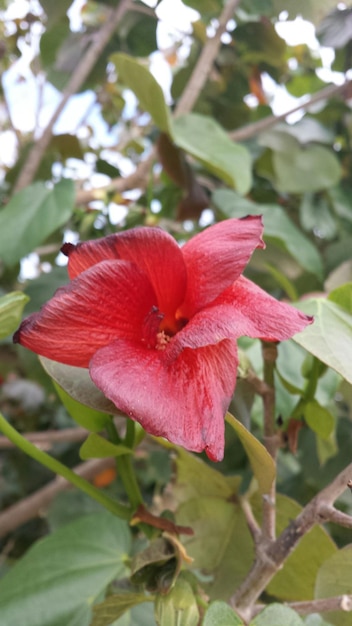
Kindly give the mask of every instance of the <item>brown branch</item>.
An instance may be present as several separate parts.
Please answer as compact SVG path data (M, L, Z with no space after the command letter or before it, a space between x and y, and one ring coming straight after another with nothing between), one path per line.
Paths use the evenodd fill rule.
M100 55L103 50L111 38L118 24L131 5L131 0L120 0L117 7L109 12L106 21L100 29L94 36L92 43L76 67L62 94L61 100L59 104L42 134L31 150L17 180L14 191L17 192L31 183L33 179L51 139L53 128L56 122L71 96L75 94L85 81Z
M225 4L224 8L218 20L218 27L213 38L208 39L202 50L191 76L181 96L175 109L176 116L190 112L193 108L205 84L221 45L221 36L226 30L226 26L239 4L240 0L229 0Z
M270 541L258 553L252 568L246 578L235 593L231 601L232 606L246 619L250 619L252 614L252 607L269 582L295 548L302 537L312 529L315 524L321 524L327 520L326 516L335 501L347 487L352 475L352 462L325 488L308 503L297 517L288 526L275 541ZM330 521L337 521L337 516L329 514Z
M131 174L123 178L119 177L110 181L108 185L93 189L87 190L81 190L76 193L76 203L79 205L85 204L93 200L104 199L109 192L117 192L121 193L128 190L141 188L144 189L147 185L149 181L150 169L156 157L156 149L154 148L145 160L140 162L135 171Z
M67 429L25 433L25 438L35 444L42 449L50 448L54 443L71 442L79 442L85 439L89 433L85 428L68 428ZM6 436L0 436L0 449L4 449L16 447Z
M319 91L308 99L298 104L291 109L281 114L266 117L256 122L235 130L229 133L229 137L235 141L240 141L248 139L270 128L290 115L298 111L309 109L310 106L339 94L340 94L346 98L350 97L350 91L352 84L352 80L348 80L341 85L330 85Z
M276 437L275 439L276 430L275 401L274 372L275 364L278 354L276 344L262 341L262 350L264 366L264 382L266 389L262 396L264 415L264 445L274 460L276 460L277 452ZM263 539L275 540L276 534L276 482L274 479L270 492L263 497L263 520L262 525Z
M309 601L302 601L283 604L291 608L301 615L308 615L312 613L320 613L332 611L339 611L352 612L352 595L345 594L343 595L313 600ZM253 617L262 611L267 605L263 604L256 604L252 613L252 617Z
M71 487L71 483L59 476L34 493L8 508L0 514L0 539L26 522L38 516L42 515L53 499L58 493ZM92 459L79 465L74 469L75 473L87 480L91 480L98 474L104 470L114 466L115 458L108 458L106 459Z
M259 542L262 537L262 532L253 513L252 508L248 500L244 498L241 498L240 503L243 512L246 520L247 526L251 534L255 544L259 543Z

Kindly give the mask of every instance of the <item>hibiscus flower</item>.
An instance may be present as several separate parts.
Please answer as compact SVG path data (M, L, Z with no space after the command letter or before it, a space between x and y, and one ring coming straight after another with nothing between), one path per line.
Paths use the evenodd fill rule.
M76 245L64 244L62 250L68 257L68 271L71 282L57 291L41 310L25 319L14 337L14 341L45 357L61 363L87 368L95 385L124 413L141 424L148 433L163 437L192 451L205 451L212 460L222 460L224 450L224 417L235 389L237 365L237 338L244 335L269 341L280 341L292 337L313 320L287 304L278 301L241 275L254 249L263 247L261 217L249 216L242 219L232 219L221 222L196 235L181 248L169 234L158 228L142 227Z

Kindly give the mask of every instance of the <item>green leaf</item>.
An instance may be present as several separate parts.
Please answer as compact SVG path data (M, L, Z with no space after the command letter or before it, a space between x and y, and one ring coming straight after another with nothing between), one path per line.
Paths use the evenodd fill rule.
M319 570L316 581L315 594L315 598L319 599L346 594L352 594L352 546L347 546L343 549L338 551L328 559L324 563ZM337 626L350 626L351 622L351 613L346 613L342 611L331 612L326 614L326 618L333 624Z
M127 55L122 53L116 53L111 56L111 60L114 64L118 73L120 81L134 92L140 103L141 107L149 113L160 130L170 134L171 123L169 110L166 104L162 89L156 80L146 67Z
M301 226L306 230L310 231L322 238L330 240L336 236L337 230L337 222L331 211L327 197L310 193L305 193L299 209Z
M300 266L322 279L323 273L322 262L320 256L315 247L308 238L304 236L291 220L287 216L280 206L273 204L257 204L239 196L236 192L229 190L216 190L211 198L218 208L224 213L226 217L240 217L250 214L263 216L264 226L264 240L269 241L284 248L297 262Z
M229 413L227 413L225 419L232 427L236 432L248 456L254 474L257 480L260 492L263 494L269 493L276 475L276 467L273 459L264 446L233 416Z
M328 299L318 298L296 303L296 307L308 314L314 316L314 322L303 331L295 335L293 340L330 367L334 369L352 384L352 364L350 356L352 353L352 315L348 314L344 309Z
M25 304L29 301L29 297L19 291L14 291L4 296L0 297L0 340L6 337L16 330L21 320L23 311Z
M349 282L331 291L328 297L328 300L335 303L344 309L349 313L352 314L352 282Z
M260 613L250 622L250 626L303 626L303 621L296 612L292 609L279 604L271 604Z
M335 420L332 414L325 408L320 405L316 400L312 400L304 406L304 416L308 426L322 438L328 440L334 429L335 424Z
M130 534L127 524L106 511L98 514L88 515L62 528L52 535L35 544L0 582L0 609L2 626L24 625L33 626L89 626L91 619L91 605L105 590L107 586L114 578L126 575L125 560L130 548Z
M227 600L248 572L253 558L253 542L243 513L235 496L238 492L240 480L238 476L226 477L194 455L178 449L176 458L177 478L173 493L176 502L181 503L176 513L176 523L193 527L194 535L185 537L183 541L188 554L195 559L194 567L213 574L213 581L205 586L210 598Z
M239 477L225 477L218 471L209 465L205 463L198 457L180 448L176 448L177 452L176 464L178 481L174 488L175 496L178 502L182 502L200 496L218 497L227 500L238 491L241 480Z
M23 257L31 252L56 230L65 224L71 216L74 208L74 184L72 180L63 179L51 189L43 183L37 182L14 195L6 206L0 213L0 256L6 266L13 266Z
M122 456L122 455L131 454L131 449L126 446L114 444L95 433L91 433L82 445L80 449L80 457L84 460L92 458L102 458Z
M96 410L77 401L73 398L58 384L52 379L53 384L58 395L70 416L81 426L92 432L98 432L103 429L110 418L107 414Z
M317 191L328 188L337 184L341 177L342 173L341 167L339 162L333 151L321 146L315 145L306 146L308 147L287 150L273 153L273 162L276 178L274 182L276 187L280 192L294 193L302 193L310 191Z
M172 134L175 144L199 160L211 172L231 186L237 189L240 194L246 194L252 185L251 170L251 158L247 149L241 145L232 141L221 127L212 118L193 113L177 117L172 123Z
M211 603L204 617L202 624L202 626L243 626L243 622L228 604L224 602L220 601L216 601Z
M88 369L62 364L40 356L39 359L44 369L51 378L70 396L78 402L94 409L100 412L112 414L118 414L119 412L115 405L105 397L101 391L95 386L90 377Z
M147 596L142 593L129 593L125 593L115 594L109 597L103 602L98 604L93 607L93 619L90 626L109 626L115 620L119 618L128 610L134 606L144 603L153 601L153 596Z

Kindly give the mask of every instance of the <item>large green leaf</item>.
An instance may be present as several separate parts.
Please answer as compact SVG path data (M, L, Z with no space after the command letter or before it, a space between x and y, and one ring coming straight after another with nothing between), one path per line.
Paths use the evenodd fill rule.
M329 299L317 298L297 303L296 305L299 309L310 315L314 315L314 323L306 327L304 331L295 335L294 340L300 345L323 362L334 369L345 378L348 382L352 383L352 362L350 356L352 353L352 315Z
M283 210L279 205L271 204L257 204L239 196L236 192L224 189L215 191L212 197L213 201L220 210L227 217L242 217L249 214L263 215L264 227L264 239L282 247L295 259L300 266L315 274L321 279L323 272L321 258L315 247L308 238L304 236L291 220L288 218Z
M332 555L320 568L316 581L315 598L324 598L346 594L352 594L352 547L348 546ZM329 621L337 626L350 626L351 622L351 613L342 611L328 613L326 616Z
M229 413L226 413L226 420L236 432L247 454L254 474L257 480L260 492L263 494L269 493L276 475L276 469L274 460L266 449L243 425Z
M125 561L130 548L130 534L127 524L105 511L98 514L88 515L62 528L55 533L35 544L0 582L0 609L2 626L13 626L17 624L23 626L88 626L91 621L91 605L105 590L110 581L126 574Z
M21 320L23 308L30 298L20 291L14 291L4 296L0 297L0 340L6 337L16 330Z
M170 134L170 115L168 107L167 107L162 89L154 77L145 66L126 54L120 53L116 53L111 56L111 60L114 64L117 70L119 76L119 80L127 87L132 90L138 99L142 108L149 113L160 130Z
M177 523L193 527L194 535L186 537L183 541L189 555L195 559L194 566L214 575L213 582L207 585L207 591L213 599L228 599L249 570L253 556L253 542L246 523L245 517L236 497L240 481L240 477L226 477L195 456L182 450L178 450L176 459L177 477L173 492L176 502L180 503L176 515Z
M292 609L279 604L273 604L267 607L250 622L250 626L303 626L303 621L296 612Z
M0 213L0 256L6 266L12 266L38 246L51 234L66 223L71 216L74 206L74 184L72 180L63 179L52 188L41 182L36 182L13 196L7 205Z
M172 134L175 144L202 162L205 167L240 193L245 195L249 190L252 184L251 171L251 156L245 147L230 140L230 139L220 125L211 118L200 114L191 113L177 118L172 122Z
M41 356L39 358L42 365L49 376L70 396L76 401L100 412L112 414L118 414L118 410L112 402L107 399L99 389L95 386L90 377L88 369L62 364Z
M243 621L238 617L230 606L226 603L222 601L216 601L211 603L204 617L202 624L202 626L243 626Z

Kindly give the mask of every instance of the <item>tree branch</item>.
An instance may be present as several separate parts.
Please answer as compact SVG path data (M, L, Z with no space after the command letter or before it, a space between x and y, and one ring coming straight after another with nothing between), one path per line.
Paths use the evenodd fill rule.
M218 20L218 27L213 38L208 39L202 50L191 76L179 100L175 109L175 116L177 116L190 112L197 100L205 84L214 62L217 56L221 43L221 36L226 30L227 23L232 17L234 12L239 4L240 0L228 0Z
M296 547L302 537L312 529L315 524L321 524L327 520L327 511L330 511L329 519L338 523L342 520L346 523L346 516L342 513L343 519L330 510L336 511L332 506L335 501L347 487L352 475L352 462L325 488L312 499L295 519L288 526L275 541L271 541L258 550L255 562L246 578L237 590L231 600L232 605L246 620L251 618L253 605L259 597L275 574L282 566L284 562Z
M228 134L230 138L235 141L240 141L248 139L270 128L290 115L298 111L309 109L310 106L339 94L347 98L352 85L352 80L348 80L341 85L330 85L319 91L308 99L298 104L291 109L281 114L266 117L256 122L235 130Z
M0 513L0 539L26 522L38 516L43 515L46 509L57 494L62 491L72 487L71 483L58 475L56 478L43 487L19 502L7 508L4 512ZM79 465L74 468L75 473L86 480L91 481L98 474L104 470L114 466L114 458L107 458L105 459L92 459Z
M93 41L91 45L76 67L62 94L61 100L59 104L42 134L31 150L17 180L14 190L16 193L31 183L33 179L51 139L53 128L56 122L71 96L76 93L84 82L100 55L112 36L118 24L131 5L131 0L121 0L115 9L110 11L105 22L98 32L94 36Z
M266 391L262 395L264 414L264 445L274 460L276 460L277 453L277 449L275 433L276 432L275 405L274 370L276 361L278 354L276 344L262 341L262 350L264 365L264 382ZM276 510L275 506L276 498L276 482L274 479L270 492L263 497L263 520L262 524L263 538L274 540L276 536Z
M25 438L43 449L49 449L54 443L71 442L79 442L85 439L90 432L83 428L65 428L67 429L45 431L37 432L25 433ZM4 449L16 447L14 443L4 436L0 436L0 449Z
M343 595L320 599L317 599L309 601L304 601L288 603L283 603L287 606L291 608L301 615L308 615L314 613L320 613L332 611L339 611L352 612L352 595L345 594ZM262 611L267 606L264 604L256 604L251 615L253 617Z

